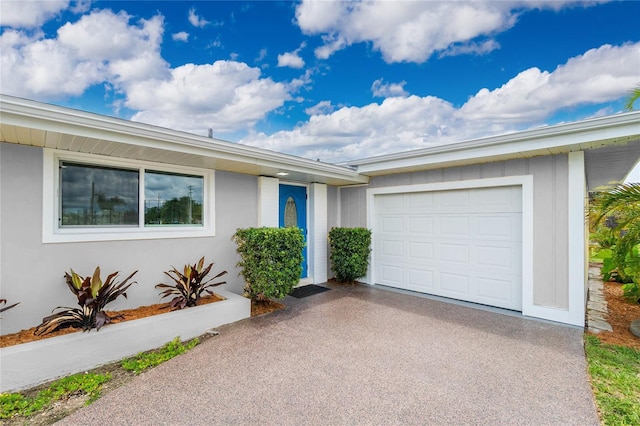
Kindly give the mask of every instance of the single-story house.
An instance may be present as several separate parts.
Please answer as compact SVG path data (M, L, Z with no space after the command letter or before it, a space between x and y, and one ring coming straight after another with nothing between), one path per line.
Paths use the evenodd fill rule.
M301 283L324 283L331 275L326 234L334 226L371 228L373 241L367 284L393 287L517 311L527 316L579 326L584 326L587 270L587 235L585 212L588 191L607 183L623 180L640 158L640 112L632 112L371 158L334 165L167 129L9 96L0 95L0 297L21 305L2 314L1 329L3 335L36 325L57 306L73 306L76 302L64 284L63 273L72 269L84 276L99 265L104 274L121 270L121 278L138 269L127 299L118 299L113 308L123 309L160 302L155 284L168 281L162 272L204 258L215 263L214 271L228 270L226 290L241 295L244 284L236 265L239 259L232 237L237 228L296 224L306 231L307 246Z

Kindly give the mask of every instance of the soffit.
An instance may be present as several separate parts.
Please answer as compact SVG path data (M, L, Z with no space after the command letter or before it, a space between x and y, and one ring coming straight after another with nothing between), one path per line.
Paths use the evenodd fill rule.
M0 99L0 141L10 143L114 157L212 169L259 176L279 177L278 173L285 172L287 181L324 183L330 185L345 185L367 183L368 178L347 167L338 166L237 144L128 121L69 109L2 95Z

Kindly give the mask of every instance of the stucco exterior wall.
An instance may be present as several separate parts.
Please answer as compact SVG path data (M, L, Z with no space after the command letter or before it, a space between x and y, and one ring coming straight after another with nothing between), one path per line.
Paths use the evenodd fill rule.
M239 257L231 237L238 228L257 226L257 177L225 172L215 173L216 233L214 237L42 244L43 149L13 144L0 144L0 255L0 297L8 299L10 303L21 302L16 308L3 313L0 325L2 335L37 325L56 306L74 306L76 301L64 282L64 272L72 268L81 275L89 275L99 265L103 276L114 271L121 271L120 279L137 269L136 283L128 290L128 299L121 298L109 306L115 309L124 309L160 302L155 284L170 280L162 273L173 265L180 269L185 263L194 262L204 255L206 261L214 262L213 274L227 269L227 289L235 293L242 293L243 282L236 267Z
M534 228L533 252L534 284L533 305L569 309L568 260L568 155L559 155L513 160L476 165L381 176L371 178L369 188L432 183L523 175L532 175L534 180L534 198L533 202ZM366 226L366 187L341 188L340 193L341 197L340 212L343 226Z

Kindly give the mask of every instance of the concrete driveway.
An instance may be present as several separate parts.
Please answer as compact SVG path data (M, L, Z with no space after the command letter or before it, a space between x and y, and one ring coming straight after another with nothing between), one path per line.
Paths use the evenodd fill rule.
M581 330L363 286L338 288L302 299L285 298L286 310L222 327L218 336L208 340L187 353L148 372L60 422L71 425L110 424L114 425L207 424L240 425L394 425L398 424L559 425L599 425L587 375Z

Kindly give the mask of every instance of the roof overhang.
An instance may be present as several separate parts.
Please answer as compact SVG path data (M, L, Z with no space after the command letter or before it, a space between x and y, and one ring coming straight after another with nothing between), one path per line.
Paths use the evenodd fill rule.
M598 175L588 187L594 188L605 183L623 180L637 162L640 155L640 111L636 111L577 122L552 126L497 136L443 145L349 162L350 165L357 167L358 172L368 176L376 176L485 163L506 160L568 153L576 151L585 151L587 159L587 175Z
M367 183L369 178L348 167L343 167L229 142L111 117L104 116L0 94L0 142L10 143L114 157L213 169L259 176L279 177L290 181L324 183L330 185L346 185ZM281 177L284 172L287 177Z

